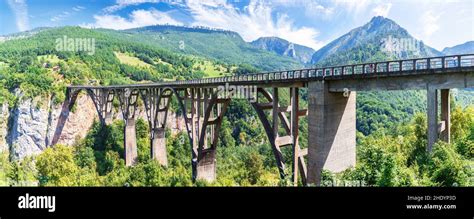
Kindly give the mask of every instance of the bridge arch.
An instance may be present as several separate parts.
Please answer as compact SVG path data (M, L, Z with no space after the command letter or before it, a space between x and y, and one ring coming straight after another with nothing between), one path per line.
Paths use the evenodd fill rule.
M133 120L137 105L136 100L129 106L128 96L124 93L136 93L135 98L141 97L144 103L150 129L151 156L163 165L167 165L166 141L165 134L167 115L172 96L176 97L177 103L185 122L186 130L190 142L193 176L193 180L200 179L211 181L216 178L216 153L218 137L218 131L223 119L224 114L230 102L230 98L219 97L217 89L213 88L197 89L177 89L169 86L160 88L134 88L129 91L122 89L95 88L67 89L67 99L63 104L62 111L52 143L56 144L71 109L75 102L79 93L84 90L93 102L102 125L111 124L113 108L112 103L115 97L119 98L122 110L129 110L130 107L134 108L123 114L126 124L124 132L125 139L124 145L126 153L125 157L127 165L133 165L133 161L136 157L136 143L134 134L135 128ZM272 125L266 116L264 111L271 108L268 104L276 104L276 111L282 126L290 136L291 123L283 113L279 111L282 107L278 102L278 97L274 103L274 96L264 89L259 87L258 91L267 102L250 102L264 127L275 157L282 180L286 177L284 161L279 147L289 142L282 142L281 138L273 133ZM299 161L302 178L305 183L306 166L301 156ZM210 126L215 126L217 131L210 133L205 130ZM211 148L204 148L211 133ZM222 109L216 111L213 107L217 106L223 104ZM163 99L167 99L165 105L161 104ZM131 142L127 144L127 140L132 138ZM186 101L190 102L187 109ZM160 113L166 114L159 118ZM274 87L274 94L278 90ZM218 114L212 117L213 112ZM134 115L125 116L130 113ZM288 135L285 140L288 141Z
M171 90L176 97L185 121L187 133L190 140L192 155L192 168L193 172L192 176L193 180L201 179L207 181L214 181L216 177L216 154L219 130L222 123L224 114L230 102L230 98L220 97L216 88L190 88L176 89L169 87L162 91Z

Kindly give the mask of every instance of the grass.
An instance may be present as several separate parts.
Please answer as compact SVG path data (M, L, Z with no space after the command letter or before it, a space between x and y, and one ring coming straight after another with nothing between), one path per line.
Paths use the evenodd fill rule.
M225 76L226 74L226 68L220 65L217 65L213 63L210 61L199 61L195 63L193 67L195 69L199 69L205 73L206 77L210 78L214 77L218 77Z
M153 66L137 58L125 53L115 52L114 53L115 55L119 60L122 64L125 64L133 66L148 68Z
M158 58L154 60L154 62L166 65L172 67L172 64L169 63L161 60L162 59Z

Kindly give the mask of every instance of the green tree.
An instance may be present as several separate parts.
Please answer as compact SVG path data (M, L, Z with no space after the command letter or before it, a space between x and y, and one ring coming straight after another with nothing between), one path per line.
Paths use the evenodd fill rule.
M8 174L11 170L11 165L9 161L8 154L4 152L2 153L0 153L0 186L8 186L9 184L9 179Z
M248 179L251 184L255 184L259 181L265 170L264 169L262 156L257 153L253 151L244 158L245 167L247 170L247 174L246 178Z
M40 185L45 186L73 186L77 185L76 177L79 172L79 168L76 164L74 157L73 148L61 145L57 145L42 151L44 152L37 157L36 167L38 168L39 180Z
M430 161L430 172L431 178L434 183L439 186L469 186L469 176L472 176L472 171L469 166L467 162L463 160L461 156L457 154L453 145L442 142L438 142L434 147L433 154Z

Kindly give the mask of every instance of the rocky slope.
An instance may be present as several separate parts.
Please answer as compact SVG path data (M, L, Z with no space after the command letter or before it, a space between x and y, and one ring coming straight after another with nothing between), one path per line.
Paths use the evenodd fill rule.
M13 159L21 159L28 156L38 154L46 148L51 145L51 141L55 132L59 117L61 113L61 106L56 106L52 104L51 98L44 99L40 98L29 99L25 98L20 100L16 108L9 112L8 134L3 148L8 147L10 154ZM95 118L95 110L91 100L85 96L80 96L77 101L77 110L70 113L67 121L61 134L59 143L69 145L73 144L75 139L84 137L91 126Z
M2 104L0 107L0 153L7 152L8 152L8 146L6 140L8 132L8 121L9 115L8 104Z
M263 49L265 50L274 52L279 55L283 56L287 56L297 60L304 64L309 63L315 51L311 48L304 46L292 43L286 40L276 37L262 37L250 43L259 49Z

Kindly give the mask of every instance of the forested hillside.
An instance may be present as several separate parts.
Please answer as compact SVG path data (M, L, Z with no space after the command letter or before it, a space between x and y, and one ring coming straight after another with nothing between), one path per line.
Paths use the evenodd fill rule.
M148 45L153 45L161 47L180 54L189 54L208 58L230 64L238 65L243 64L251 65L264 71L269 71L299 68L303 66L300 62L291 58L284 56L280 56L262 49L255 48L251 44L244 41L239 34L229 31L205 29L203 28L192 28L164 25L166 26L152 26L122 31L122 32L111 31L110 34L119 36L130 41L142 42Z
M114 33L104 30L94 30L75 27L64 27L44 30L26 38L10 40L0 44L0 81L2 97L1 102L12 98L8 93L19 87L28 96L45 94L49 92L55 92L59 102L63 99L64 86L68 84L98 84L102 85L136 83L166 80L181 80L194 78L222 76L226 74L230 74L240 69L238 65L210 59L171 52L161 44L157 44L144 40L132 40L125 37L123 33ZM57 39L61 39L65 36L72 38L94 39L96 47L93 56L81 51L77 52L59 51L55 49ZM282 68L290 68L291 62L287 67L283 62L270 58ZM251 68L246 64L243 69ZM268 61L261 61L267 64L272 63ZM129 62L135 59L135 63Z

